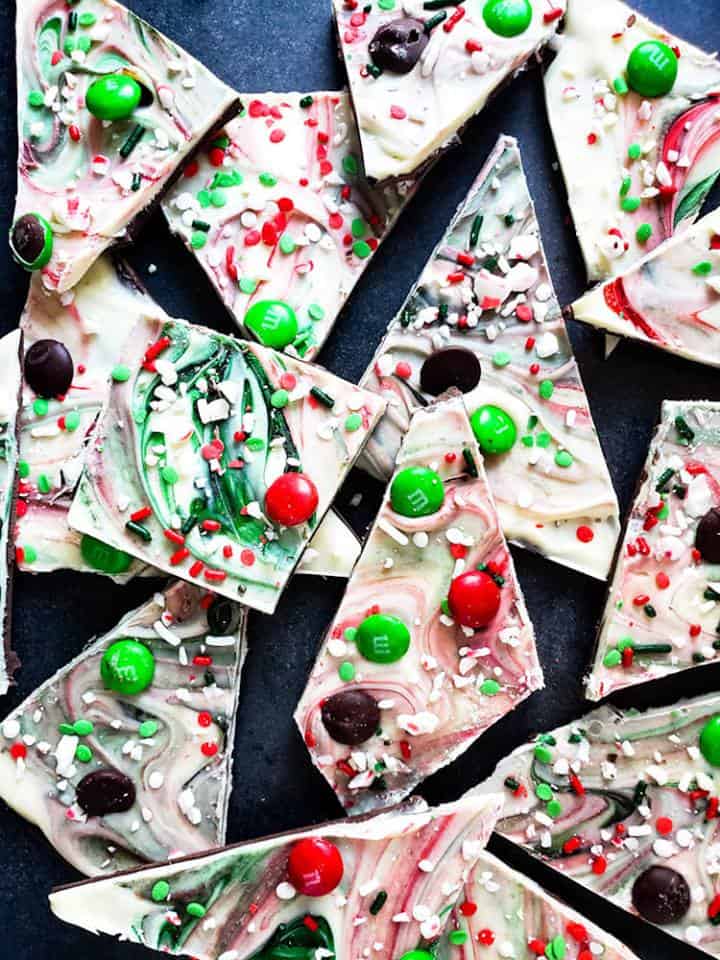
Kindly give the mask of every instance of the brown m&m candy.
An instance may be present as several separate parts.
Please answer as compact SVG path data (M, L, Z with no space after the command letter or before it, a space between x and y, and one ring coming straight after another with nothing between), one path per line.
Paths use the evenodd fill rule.
M689 909L691 902L691 892L686 879L677 871L668 867L657 865L645 870L635 881L632 891L632 902L635 908L643 918L655 924L664 925L675 923L681 920Z
M337 693L326 699L322 705L321 712L322 721L330 737L336 742L351 746L355 746L364 743L374 735L380 723L380 710L376 701L370 694L358 689L351 689Z
M116 769L106 768L88 773L78 784L76 790L76 801L86 815L92 817L124 812L132 807L136 798L136 791L133 781Z
M695 540L695 547L700 553L704 561L708 563L720 563L720 509L715 507L709 510L701 519L696 529Z
M380 69L399 74L407 74L415 67L429 40L422 21L412 18L400 18L383 25L377 31L370 43L368 48L373 64Z
M26 382L37 395L44 398L51 398L64 395L71 385L74 372L74 365L71 355L63 343L53 339L41 339L32 345L25 354L23 371Z
M425 360L420 373L420 385L423 392L437 397L452 387L459 389L463 393L468 393L476 387L481 378L481 366L478 357L470 350L460 347L449 347L437 351Z
M33 213L27 213L17 219L10 230L10 241L11 251L15 260L28 271L36 271L47 265L52 256L53 246L53 231L47 220L39 214Z

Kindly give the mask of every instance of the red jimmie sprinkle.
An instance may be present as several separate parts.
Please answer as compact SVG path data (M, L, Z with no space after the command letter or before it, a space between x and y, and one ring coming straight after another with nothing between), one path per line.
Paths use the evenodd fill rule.
M132 513L130 519L134 522L140 522L148 518L152 515L152 510L149 506L145 506Z
M199 576L203 569L204 565L202 561L196 560L191 566L188 571L190 576L195 577Z
M185 542L185 537L180 533L171 529L164 529L164 535L167 539L176 544L182 546Z
M622 654L622 664L623 668L628 669L633 666L634 658L634 649L630 646L628 646L623 649Z
M183 547L172 554L170 558L170 564L174 566L178 565L190 556L190 551L187 547Z
M474 266L475 258L472 254L464 252L459 252L456 257L456 262L461 265L470 267Z
M400 748L401 754L404 760L408 760L411 759L412 753L412 746L408 741L404 740L400 742Z
M656 576L656 584L658 588L662 590L666 589L670 584L670 578L664 571L660 571Z
M718 814L718 809L720 805L720 800L716 797L711 797L708 801L705 815L705 819L709 820L717 818Z
M481 52L483 49L482 43L480 41L473 39L468 39L465 44L465 48L467 53L471 54L477 52Z
M561 8L554 8L550 10L545 12L543 17L544 23L548 24L553 22L561 18L564 14L564 10Z
M206 569L204 573L205 579L209 582L222 582L226 579L227 575L225 571L219 570L210 569Z
M200 667L207 667L211 666L213 662L212 657L205 655L196 655L193 659L193 665Z
M711 920L717 917L720 913L720 894L718 894L712 900L708 907L708 916Z
M576 922L568 922L566 926L566 930L570 937L579 943L587 943L589 937L587 929L583 924Z
M464 7L458 7L448 20L446 20L443 25L443 32L450 33L456 25L464 16L466 11Z
M607 868L607 859L603 856L598 856L593 859L592 864L592 870L595 875L602 875L606 872Z
M569 855L575 853L581 846L581 841L579 837L575 836L568 839L563 845L563 852Z
M303 924L311 931L313 932L317 931L319 926L316 920L310 915L306 915L303 920Z
M571 788L576 795L581 796L585 796L585 790L584 786L578 776L571 772L569 779Z
M517 318L520 322L527 323L531 322L533 319L533 310L528 304L521 304L517 306L515 313Z
M649 595L644 594L634 596L632 601L633 605L640 607L645 606L650 600Z

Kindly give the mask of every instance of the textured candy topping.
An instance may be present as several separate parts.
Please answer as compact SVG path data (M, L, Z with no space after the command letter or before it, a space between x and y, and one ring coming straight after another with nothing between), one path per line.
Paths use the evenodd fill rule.
M531 627L482 468L480 454L461 398L436 403L416 413L400 453L394 477L296 711L296 721L313 760L348 810L363 811L399 801L426 777L455 758L488 728L543 684Z
M503 136L498 143L388 331L361 383L388 399L388 410L364 451L359 465L385 481L392 474L398 449L420 396L429 403L452 386L462 391L497 504L504 533L510 539L552 559L601 579L607 576L619 533L618 506L541 246L539 230L516 142Z
M176 169L210 129L233 115L239 105L235 94L185 52L115 0L76 0L71 4L59 4L50 0L28 0L18 9L17 24L19 164L18 191L11 245L15 256L26 269L42 271L42 282L48 289L66 291L77 283L103 250L122 237L135 217L151 204Z
M380 399L319 369L270 350L177 321L146 316L139 320L111 374L113 382L109 402L95 432L69 517L71 528L178 577L204 583L215 592L271 613L285 585L384 406Z

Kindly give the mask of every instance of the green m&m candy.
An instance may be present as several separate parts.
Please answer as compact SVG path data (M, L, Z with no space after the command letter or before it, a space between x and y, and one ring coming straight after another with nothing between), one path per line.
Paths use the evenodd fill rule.
M100 668L101 676L106 688L119 693L128 694L138 694L152 684L155 668L154 656L148 647L137 641L129 639L122 639L112 644L103 655Z
M709 764L716 767L720 767L720 714L716 714L708 721L701 732L699 745L702 754Z
M88 566L96 570L112 575L117 575L127 572L132 562L132 557L126 553L102 542L89 535L83 535L80 546L83 559Z
M53 250L53 232L52 228L46 219L38 213L28 213L19 217L14 223L10 231L10 246L13 257L23 268L29 271L35 271L43 268L50 261Z
M432 469L422 466L413 466L400 471L393 480L390 491L390 498L392 509L397 513L406 517L422 517L434 514L442 507L444 500L444 487L441 477Z
M487 26L493 33L506 38L513 38L525 32L532 22L532 6L529 0L486 0L483 9L483 18Z
M285 302L278 300L266 300L255 303L247 312L244 319L244 324L257 338L265 346L281 349L292 343L297 335L298 329L298 322L294 310Z
M142 89L139 83L133 78L125 74L108 74L97 79L89 86L85 98L87 109L97 118L104 121L114 121L124 119L130 116L140 103L142 95Z
M497 454L508 452L516 442L517 430L515 423L508 413L501 408L494 405L484 405L474 412L471 418L471 424L477 440L484 453Z
M392 663L401 659L408 651L410 644L410 633L407 626L398 617L382 614L373 614L365 619L358 627L355 636L355 641L360 654L367 660L378 663Z
M666 95L672 90L678 75L678 58L674 51L665 43L655 40L648 40L637 45L630 55L627 67L627 76L629 87L642 96L652 98Z

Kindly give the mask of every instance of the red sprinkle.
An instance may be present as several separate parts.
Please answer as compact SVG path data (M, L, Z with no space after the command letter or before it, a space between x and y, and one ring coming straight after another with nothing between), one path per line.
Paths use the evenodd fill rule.
M401 754L404 760L408 760L411 759L412 753L412 749L411 745L408 741L404 740L399 743Z
M553 8L552 10L545 12L543 17L544 23L548 24L553 22L561 18L564 14L563 8Z
M184 167L183 173L186 178L190 178L194 176L198 173L199 169L199 164L197 160L193 160Z
M75 142L79 142L81 138L81 132L79 127L75 124L71 124L68 129L71 139Z
M393 119L401 120L406 119L407 115L405 109L397 105L392 105L390 109L390 114Z
M583 543L589 543L593 541L594 537L594 532L589 526L581 525L576 529L576 535L578 540Z
M634 606L640 607L644 606L648 603L650 599L648 595L644 594L640 595L637 595L633 598L632 602Z
M304 925L311 931L314 932L318 930L319 926L316 920L310 915L306 915L303 920Z
M170 529L164 529L164 535L167 539L176 544L182 546L185 542L185 537L180 533L174 530Z
M584 786L579 778L573 773L571 773L569 778L571 788L576 795L581 796L585 796L585 790Z
M606 872L607 866L607 859L603 856L598 856L593 859L592 865L592 870L595 875L602 875Z
M656 831L662 836L666 836L673 832L673 822L671 818L667 817L659 817L656 822Z
M536 938L529 941L528 945L528 949L537 956L544 956L547 944L539 938Z
M211 657L206 655L196 655L193 659L193 665L201 667L207 667L211 666L213 661Z
M689 628L689 633L690 637L694 638L698 637L701 633L702 629L701 625L697 624L692 624Z
M473 39L468 39L465 44L465 48L467 53L471 54L477 52L481 52L483 49L482 43L477 40Z
M477 936L478 941L483 945L490 946L494 943L495 939L495 935L493 931L488 928L483 928L485 929L480 930Z
M209 727L212 723L212 716L209 712L205 711L201 711L198 715L197 720L198 724L202 727Z
M521 304L517 306L515 313L517 318L520 322L527 323L531 322L534 316L532 308L526 304Z
M255 562L255 556L252 550L246 548L241 551L240 556L241 563L246 566L252 566Z
M195 577L199 576L203 569L204 565L202 561L196 560L191 566L188 571L190 576Z
M140 522L148 518L152 515L152 510L149 506L145 506L132 513L130 519L134 522Z
M443 32L449 33L453 30L455 26L464 16L466 11L464 7L457 7L454 13L443 24Z
M219 167L223 164L225 157L225 151L222 149L217 147L210 150L209 155L209 161L212 166Z
M591 132L587 137L587 141L589 145L594 145L597 143L598 139L597 135L593 132Z
M563 852L567 854L571 854L577 851L581 846L581 841L579 837L575 836L568 839L563 845Z
M187 547L183 547L172 554L169 561L172 566L178 565L190 556L190 551Z
M204 519L201 524L202 529L209 532L215 532L219 531L221 527L221 523L218 521L210 519Z
M217 754L218 750L218 745L214 742L204 742L201 746L201 751L205 757L212 757Z
M204 573L205 579L209 582L222 582L226 579L227 575L225 571L210 569L206 569Z
M588 931L583 924L575 922L568 922L566 926L566 930L570 937L579 943L586 943L589 939Z
M467 917L475 914L477 910L477 904L473 902L469 901L464 901L460 906L460 910L463 915Z
M670 584L670 577L663 571L659 571L656 576L656 584L658 588L662 590L666 589Z
M459 252L456 257L456 262L461 265L469 267L474 266L475 258L471 253Z
M395 374L402 379L408 379L412 373L412 369L409 363L402 361L396 365L395 370Z
M11 757L15 760L24 759L27 755L27 749L25 745L21 742L17 742L12 745L10 749L10 753Z

